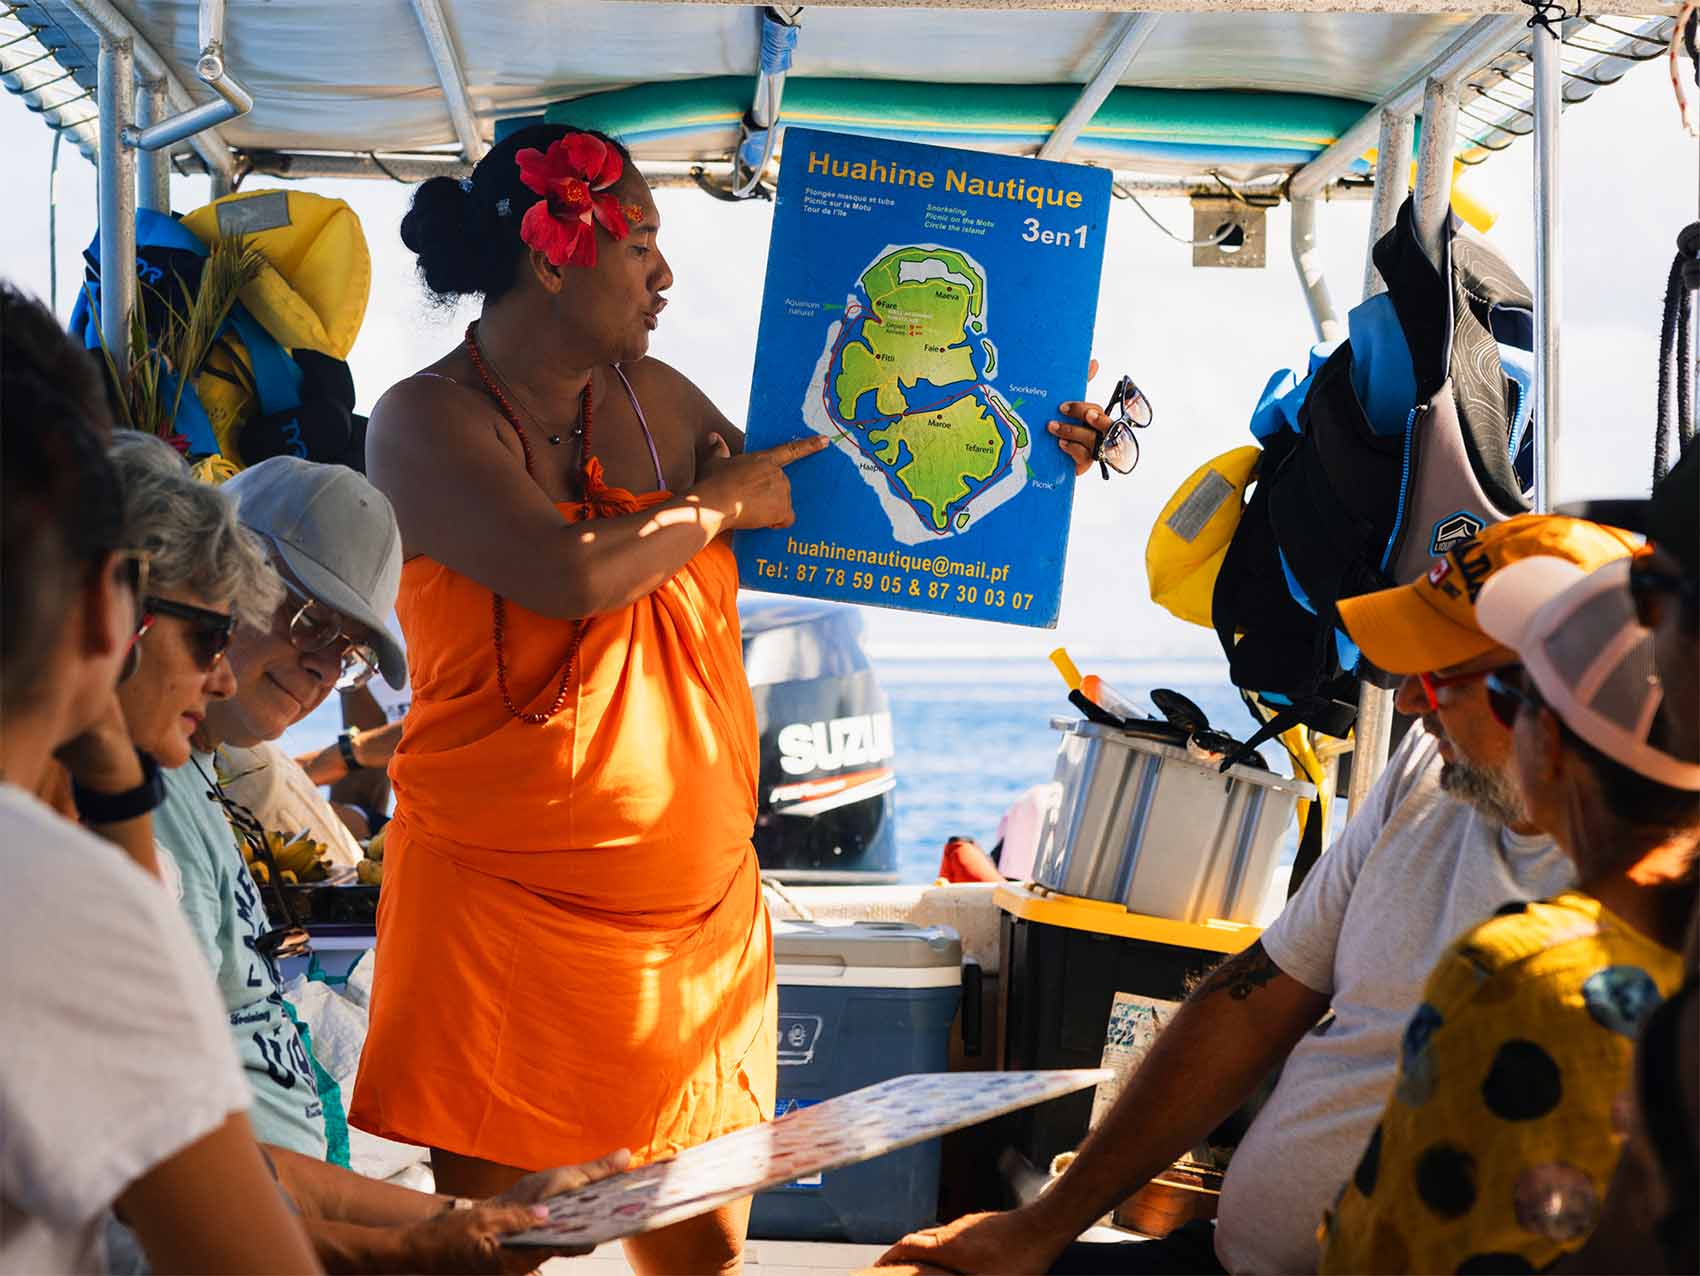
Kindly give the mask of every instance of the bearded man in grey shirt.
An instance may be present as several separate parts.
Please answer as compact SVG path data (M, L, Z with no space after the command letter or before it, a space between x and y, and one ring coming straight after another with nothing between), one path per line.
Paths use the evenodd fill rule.
M1394 1079L1401 1035L1431 967L1454 937L1510 901L1544 898L1573 884L1569 862L1526 819L1510 770L1511 736L1488 711L1482 677L1516 659L1475 627L1473 604L1482 581L1508 562L1536 553L1564 557L1588 570L1630 552L1630 540L1582 520L1527 515L1488 529L1413 584L1340 604L1343 619L1368 660L1403 677L1394 702L1403 714L1420 717L1369 796L1271 928L1207 977L1180 1008L1068 1170L1037 1201L1013 1211L974 1215L907 1237L881 1259L883 1265L920 1265L960 1272L1186 1273L1315 1271L1317 1224L1362 1152ZM1226 1175L1216 1224L1192 1224L1163 1240L1098 1244L1075 1243L1077 1235L1209 1134L1284 1059L1280 1081L1236 1152Z

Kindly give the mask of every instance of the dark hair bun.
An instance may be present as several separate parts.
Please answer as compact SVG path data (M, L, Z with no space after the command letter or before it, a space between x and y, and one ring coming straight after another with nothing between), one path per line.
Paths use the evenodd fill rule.
M441 176L428 179L417 188L411 206L401 222L400 234L405 245L416 254L421 275L429 291L444 299L483 292L479 254L468 251L472 198L456 179Z
M446 177L434 177L418 187L410 209L401 223L401 239L417 256L419 270L429 291L441 302L450 303L462 296L482 295L487 303L499 300L514 284L519 264L526 251L518 231L524 215L539 197L521 182L516 153L528 147L544 150L569 133L580 131L566 124L543 124L516 130L491 149L477 165L467 185ZM617 140L593 130L585 130L612 146L629 162L629 152Z

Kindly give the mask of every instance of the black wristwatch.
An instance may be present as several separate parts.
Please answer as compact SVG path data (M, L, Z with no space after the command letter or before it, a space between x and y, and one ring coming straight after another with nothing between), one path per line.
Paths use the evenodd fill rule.
M354 772L364 768L355 755L354 746L357 733L354 729L346 729L337 736L337 744L338 750L348 772Z
M86 823L100 825L113 824L135 819L156 809L165 799L165 788L162 774L156 762L149 754L138 748L135 753L143 775L141 783L128 790L112 794L96 792L85 788L73 779L72 785L73 799L80 818Z

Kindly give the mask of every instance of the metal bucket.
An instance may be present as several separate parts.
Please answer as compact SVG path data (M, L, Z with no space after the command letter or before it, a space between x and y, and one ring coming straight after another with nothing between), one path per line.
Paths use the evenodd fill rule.
M1185 750L1082 721L1056 718L1051 725L1062 732L1055 774L1063 794L1042 834L1032 879L1038 884L1067 895L1123 904L1129 911L1194 923L1215 919L1252 923L1272 879L1282 835L1292 818L1297 800L1315 797L1313 785L1242 764L1223 773L1190 757Z

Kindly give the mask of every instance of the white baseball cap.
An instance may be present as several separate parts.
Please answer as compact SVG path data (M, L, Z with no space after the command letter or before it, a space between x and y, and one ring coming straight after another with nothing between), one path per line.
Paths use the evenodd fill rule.
M1628 586L1630 559L1618 559L1589 573L1568 561L1549 556L1533 556L1504 566L1482 585L1476 604L1476 619L1484 632L1516 653L1542 699L1576 735L1608 757L1640 775L1678 790L1700 791L1700 765L1675 757L1648 740L1665 693L1656 669L1652 633L1640 625Z
M390 501L365 478L345 465L313 463L293 456L276 456L252 465L226 481L221 488L236 502L241 523L270 542L287 568L312 597L370 630L384 680L397 689L406 684L406 652L384 622L396 603L402 566L401 538Z

